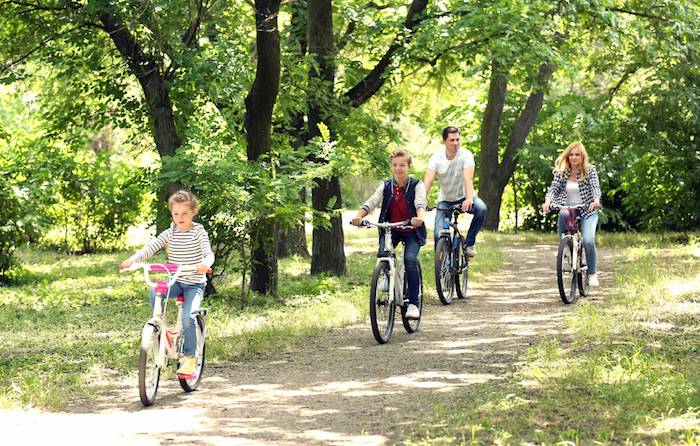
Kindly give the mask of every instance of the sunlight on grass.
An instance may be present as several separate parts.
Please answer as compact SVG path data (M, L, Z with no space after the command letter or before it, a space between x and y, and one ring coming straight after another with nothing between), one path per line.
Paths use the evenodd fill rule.
M146 286L139 274L118 274L117 265L131 253L121 252L80 256L73 256L38 250L22 250L19 254L24 268L19 273L17 286L4 287L0 315L0 349L3 353L0 372L5 379L0 388L0 407L37 407L47 409L59 409L73 398L87 398L105 383L114 383L126 376L134 377L136 371L141 328L150 315ZM245 308L241 309L241 277L233 274L216 283L218 295L206 298L203 305L209 308L207 361L212 364L234 360L251 353L272 348L290 348L307 337L321 335L329 330L366 321L369 309L367 303L371 275L376 262L376 236L364 234L348 240L347 276L309 276L309 259L296 257L279 261L280 284L278 297L247 293L244 297ZM485 244L474 272L475 277L496 269L501 261L497 250ZM432 282L432 250L424 249L421 255L427 284ZM176 307L170 305L169 310L171 321Z
M408 444L421 445L448 444L672 444L691 445L700 444L700 426L698 422L700 407L700 359L697 354L700 343L700 266L697 242L687 245L675 245L673 236L665 237L665 244L650 236L638 237L614 235L606 243L612 246L625 244L629 247L619 252L614 276L615 292L602 302L584 300L575 307L575 312L566 319L567 329L565 334L543 338L533 346L507 382L473 387L465 397L463 410L449 412L438 410L433 427L426 427Z

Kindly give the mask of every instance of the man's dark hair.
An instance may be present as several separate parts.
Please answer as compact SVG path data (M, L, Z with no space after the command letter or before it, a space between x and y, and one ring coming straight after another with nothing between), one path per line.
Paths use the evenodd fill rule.
M447 139L449 134L453 133L457 133L459 134L460 132L458 128L454 126L448 126L443 129L442 134L443 141L447 141L445 140Z

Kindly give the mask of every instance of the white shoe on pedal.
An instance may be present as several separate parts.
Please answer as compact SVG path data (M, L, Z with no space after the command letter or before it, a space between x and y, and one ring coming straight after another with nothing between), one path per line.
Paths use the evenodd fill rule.
M413 304L409 304L406 311L406 315L405 313L407 319L419 319L420 317L420 312L417 306Z
M471 246L467 246L464 250L465 253L467 257L475 257L477 253L473 245Z
M588 278L589 284L589 286L594 287L598 287L599 285L599 281L596 273L592 273L594 274L589 274Z

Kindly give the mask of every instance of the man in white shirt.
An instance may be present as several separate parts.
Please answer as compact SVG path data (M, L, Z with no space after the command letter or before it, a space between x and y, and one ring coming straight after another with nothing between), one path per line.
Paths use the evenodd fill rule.
M434 153L430 160L424 179L426 194L428 194L436 176L440 184L440 190L437 207L446 208L460 204L463 211L471 213L474 217L466 236L465 245L465 253L471 257L477 255L474 247L476 236L482 225L487 212L487 207L474 191L473 180L475 165L473 154L468 150L460 147L460 136L459 129L450 125L444 129L442 134L444 146L444 150L440 150ZM434 239L436 243L444 218L444 212L436 211Z

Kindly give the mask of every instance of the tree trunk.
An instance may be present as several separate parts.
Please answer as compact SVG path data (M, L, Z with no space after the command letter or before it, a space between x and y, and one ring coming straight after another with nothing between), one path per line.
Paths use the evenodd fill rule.
M98 13L99 20L126 62L131 72L137 79L142 88L147 105L155 144L164 170L166 157L174 156L181 143L175 123L172 104L170 100L168 87L162 75L158 61L153 57L145 53L139 44L116 12L110 9L104 9ZM182 188L182 184L176 180L163 185L159 192L159 199L163 202L167 202L168 197L174 192ZM159 231L170 225L170 214L164 206L158 206L157 226Z
M497 231L499 224L499 218L503 192L515 169L517 152L524 144L535 123L543 104L545 91L550 81L554 69L552 65L545 63L540 66L537 78L537 85L534 91L530 94L524 107L517 119L510 134L508 145L503 156L503 160L499 164L499 150L498 137L507 87L507 77L496 62L493 61L488 100L482 124L481 156L479 170L479 195L489 209L483 228Z
M303 221L301 224L291 227L286 231L278 231L277 252L277 257L282 258L289 257L295 255L305 258L309 257L306 238L305 224ZM300 192L300 203L306 203L306 188L302 188Z
M290 39L289 43L292 52L296 52L300 64L306 55L308 44L307 12L305 0L293 0L291 4L292 11ZM291 227L286 231L278 231L277 255L281 258L297 255L305 258L309 257L306 235L305 222L303 221L297 225ZM291 131L293 137L292 146L295 150L305 145L308 141L305 130L305 113L292 111L290 115ZM306 203L306 188L302 188L299 193L301 203Z
M332 131L331 112L330 108L333 103L333 85L335 74L332 20L332 7L331 0L308 0L308 37L309 53L313 56L316 66L310 69L309 78L308 135L310 139L321 134L317 125L323 122ZM318 224L318 219L314 219L311 274L328 273L336 275L344 275L346 270L346 261L344 251L344 238L340 216L331 216L330 227ZM312 192L312 205L315 212L328 213L340 208L342 203L339 178L334 176L329 179L316 179Z
M245 122L248 160L256 162L262 156L269 153L271 145L271 127L272 113L278 92L280 79L280 41L277 23L280 0L255 0L256 20L256 46L258 58L255 79L245 100L246 108ZM251 290L262 293L277 293L276 224L264 216L260 216L260 221L252 235L252 253Z
M484 201L488 208L488 212L483 227L487 229L497 229L498 225L501 199L503 188L500 179L499 150L499 135L503 110L505 104L508 80L506 72L502 70L499 64L494 61L491 66L492 68L487 103L483 118L481 132L481 146L479 172L479 197Z
M341 218L338 214L330 218L330 227L325 227L314 221L314 227L312 245L312 255L311 274L329 273L342 276L346 271L344 248L344 237ZM314 189L312 195L313 208L329 212L339 209L341 193L339 179L335 176L329 179L317 180L318 184ZM329 202L333 202L333 206L328 206Z

